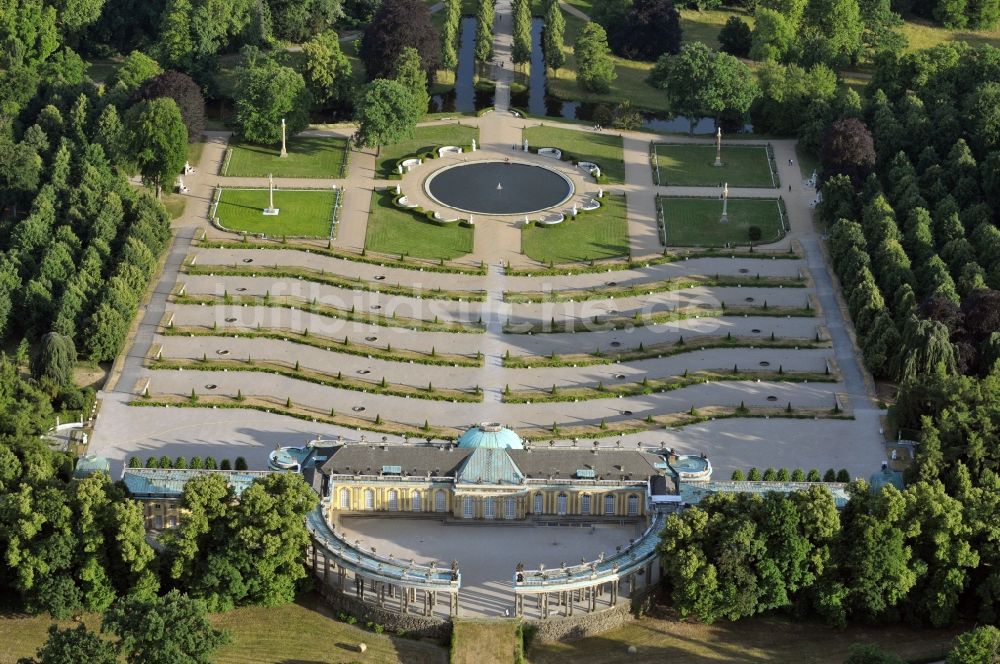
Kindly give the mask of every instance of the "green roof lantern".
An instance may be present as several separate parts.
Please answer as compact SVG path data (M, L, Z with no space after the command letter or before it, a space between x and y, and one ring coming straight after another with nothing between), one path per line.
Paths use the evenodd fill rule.
M458 447L470 449L481 448L506 449L523 449L523 441L514 431L498 423L488 422L483 422L469 429L459 438Z

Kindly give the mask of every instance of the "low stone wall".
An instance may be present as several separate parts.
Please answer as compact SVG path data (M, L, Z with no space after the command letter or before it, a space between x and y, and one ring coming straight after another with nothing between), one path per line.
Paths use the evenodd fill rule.
M328 604L336 611L342 611L356 617L362 626L369 621L381 625L387 633L404 630L412 636L429 637L445 642L450 639L452 626L450 621L438 618L426 617L413 614L402 614L397 611L381 608L340 592L332 588L326 587L318 581L318 590Z
M631 613L629 602L619 602L618 606L594 613L580 612L570 617L559 617L551 616L544 620L533 620L529 623L535 631L534 638L539 641L550 641L575 640L602 633L622 626L634 619Z

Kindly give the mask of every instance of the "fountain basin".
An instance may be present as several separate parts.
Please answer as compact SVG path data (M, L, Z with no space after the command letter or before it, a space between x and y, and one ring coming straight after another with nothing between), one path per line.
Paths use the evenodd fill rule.
M573 183L564 175L550 168L520 162L485 161L457 164L437 171L425 180L424 187L428 196L440 204L463 212L500 215L529 214L561 205L571 197L574 191Z

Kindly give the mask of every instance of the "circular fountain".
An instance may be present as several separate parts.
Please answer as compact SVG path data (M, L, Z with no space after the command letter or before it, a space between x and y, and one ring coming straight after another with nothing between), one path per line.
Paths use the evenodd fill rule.
M564 204L575 191L569 178L549 168L524 163L497 161L455 164L433 173L425 182L425 192L437 203L463 212L502 215L526 214L536 212Z

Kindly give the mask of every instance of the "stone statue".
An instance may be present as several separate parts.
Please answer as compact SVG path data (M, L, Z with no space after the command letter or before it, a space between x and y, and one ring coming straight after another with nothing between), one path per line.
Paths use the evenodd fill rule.
M529 147L528 140L525 138L523 141L523 149L524 153L529 151Z

